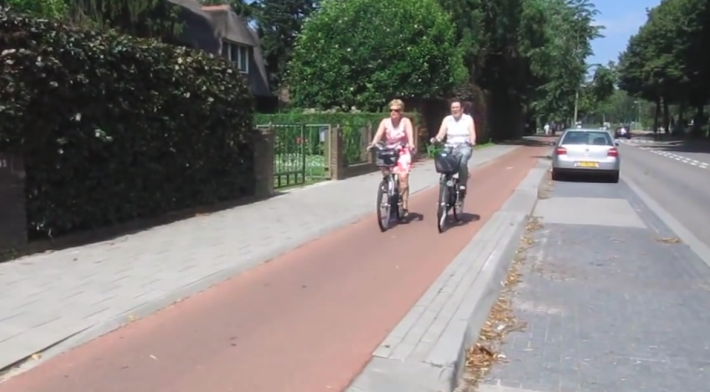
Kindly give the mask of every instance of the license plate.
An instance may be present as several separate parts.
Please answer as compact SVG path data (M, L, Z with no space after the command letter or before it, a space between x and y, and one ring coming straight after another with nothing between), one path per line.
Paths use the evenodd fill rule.
M598 167L598 163L596 162L577 162L577 166L582 167Z

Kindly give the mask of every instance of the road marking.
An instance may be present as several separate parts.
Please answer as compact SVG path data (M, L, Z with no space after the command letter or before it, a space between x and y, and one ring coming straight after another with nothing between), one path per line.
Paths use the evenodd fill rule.
M690 158L679 155L671 152L663 151L654 149L650 147L638 147L642 150L650 152L654 154L669 158L679 162L684 163L703 169L710 169L710 164L705 162Z

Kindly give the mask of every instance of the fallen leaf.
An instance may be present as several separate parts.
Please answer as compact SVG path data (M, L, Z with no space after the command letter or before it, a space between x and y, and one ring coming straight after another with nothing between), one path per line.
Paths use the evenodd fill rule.
M657 241L662 243L673 244L681 243L681 241L679 238L675 237L666 237L664 238L658 238Z
M525 329L527 324L517 320L512 310L512 287L522 281L521 267L526 259L527 250L536 243L532 236L534 230L539 230L542 226L537 218L532 217L526 225L526 231L520 242L514 258L513 263L503 284L504 288L500 296L491 308L488 317L480 331L477 343L467 351L466 366L468 373L464 378L474 387L482 380L496 362L507 360L506 355L499 351L506 335L512 332Z

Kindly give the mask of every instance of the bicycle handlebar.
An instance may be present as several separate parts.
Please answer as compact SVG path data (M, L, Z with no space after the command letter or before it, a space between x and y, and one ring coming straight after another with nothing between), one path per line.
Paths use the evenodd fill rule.
M381 150L387 148L404 148L408 146L408 143L397 142L397 143L388 146L384 143L383 142L379 142L368 146L368 150L375 148L376 149Z
M446 142L436 140L436 138L431 138L430 141L432 144L441 145L452 148L456 147L460 145L464 145L473 146L473 145L474 144L469 141L463 142L464 143L453 144Z

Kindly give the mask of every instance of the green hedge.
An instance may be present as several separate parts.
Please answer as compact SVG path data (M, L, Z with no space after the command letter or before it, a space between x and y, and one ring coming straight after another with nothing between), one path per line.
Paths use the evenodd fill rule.
M369 143L369 140L363 142L360 130L370 124L373 128L373 132L375 132L381 120L389 115L385 113L310 113L288 112L289 113L267 114L256 114L255 121L257 125L271 124L319 124L340 125L343 130L344 138L345 160L346 165L359 162L361 157L363 144ZM409 117L415 125L422 124L421 116L417 113L405 113L405 116ZM299 136L294 134L285 137L294 139ZM277 134L278 138L286 135L281 135Z
M30 235L34 237L55 236L72 231L89 229L252 194L255 185L251 139L253 135L253 97L236 68L224 61L200 52L117 34L74 29L53 22L36 20L0 10L0 148L23 154L26 168L27 210Z

